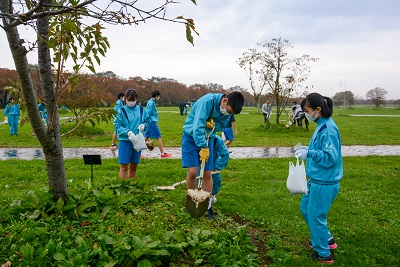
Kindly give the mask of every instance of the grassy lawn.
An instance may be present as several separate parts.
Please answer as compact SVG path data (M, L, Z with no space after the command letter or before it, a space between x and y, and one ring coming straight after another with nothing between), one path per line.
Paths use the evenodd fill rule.
M336 116L333 117L341 132L343 145L400 145L400 109L388 108L376 109L365 107L356 107L353 109L345 109L343 115L343 110L339 109L334 112ZM275 117L273 113L271 120L271 124L264 128L262 115L257 113L256 107L245 107L242 113L236 116L239 132L231 146L241 146L292 146L298 143L308 143L310 136L315 128L315 124L310 122L310 130L302 129L293 126L288 129L284 127L287 122L287 115L282 115L280 125L275 124ZM185 116L180 116L179 111L177 107L159 107L159 125L163 138L164 147L176 147L181 145L182 127L184 123ZM63 138L63 147L109 147L111 143L111 139L113 131L113 123L106 124L104 123L99 127L93 127L86 125L88 134L84 135L71 135ZM1 124L0 127L0 147L40 147L36 137L32 135L32 130L30 124L26 124L19 128L19 136L9 136L9 129L8 125ZM387 117L353 117L352 114L398 115ZM64 117L73 116L67 113L60 116ZM73 126L73 122L67 124Z
M203 218L195 220L182 210L185 205L186 188L183 184L173 191L157 191L155 186L172 184L185 178L185 170L181 168L181 160L144 159L139 166L137 186L118 180L118 159L103 159L103 164L94 167L94 181L90 181L90 166L84 165L82 159L71 159L65 161L70 197L69 204L54 203L49 199L45 161L41 160L10 160L0 161L1 174L0 185L2 192L0 199L0 262L12 261L13 266L318 266L306 257L311 251L306 244L309 239L309 232L299 210L300 195L291 196L285 185L289 159L232 159L222 173L223 183L217 202L212 206L219 214L214 222ZM338 244L335 259L335 266L400 266L400 259L398 255L400 228L399 208L400 204L400 162L397 156L344 157L344 177L341 183L341 190L328 215L329 227ZM240 146L292 146L298 142L307 143L315 126L308 131L293 127L289 129L273 124L265 129L262 124L262 116L257 113L255 108L245 108L243 114L237 116L239 132L233 145ZM344 145L360 144L364 145L399 144L400 117L353 117L348 114L337 114L334 118L340 128ZM184 117L180 116L177 108L164 108L160 107L160 126L166 146L179 146ZM112 125L102 125L103 135L71 136L63 140L64 147L94 146L107 147L111 141ZM29 125L21 126L19 137L8 137L8 127L0 125L0 147L37 147ZM344 112L356 114L370 114L381 110L355 108ZM400 111L393 109L383 114L399 115Z
M170 250L169 260L180 266L193 266L197 260L199 266L216 266L215 262L220 262L220 266L232 266L240 261L239 266L313 266L306 256L310 251L306 244L309 238L309 232L299 210L300 196L291 196L285 186L289 159L267 159L231 160L227 169L222 172L223 186L214 207L219 214L215 222L205 219L193 220L182 210L187 188L183 185L172 191L156 191L154 185L170 185L185 178L185 172L180 166L180 160L145 159L140 166L138 175L139 185L131 190L117 179L118 165L115 159L103 160L103 165L95 166L93 187L86 183L90 175L90 167L84 165L81 159L65 160L70 193L75 196L73 203L78 211L87 208L82 212L49 212L53 207L44 200L33 196L32 189L44 195L47 189L44 160L27 161L9 160L0 162L2 170L1 221L0 228L3 234L0 238L1 259L11 259L16 266L27 266L29 262L22 261L16 252L21 253L27 245L35 258L42 247L49 249L44 259L31 262L41 264L53 261L51 251L63 254L65 258L80 255L88 261L84 256L91 247L99 245L96 256L101 257L101 252L117 255L116 247L109 244L100 245L105 233L110 237L110 244L121 235L128 239L148 237L159 245L152 248L152 254L160 253L161 248ZM335 254L335 265L340 266L399 266L398 250L400 231L400 220L398 215L400 203L400 187L398 182L400 175L399 157L344 157L345 175L341 185L341 191L331 209L329 216L330 229L334 235L339 247ZM122 197L126 191L130 202L115 204L112 199ZM167 233L181 236L174 242L163 239ZM4 211L13 200L14 213L12 217ZM201 236L196 230L210 231L210 236ZM140 259L147 258L156 266L153 256L145 254ZM86 249L81 248L77 237L83 237ZM113 207L104 218L99 215L105 213L105 206ZM245 257L256 253L259 260L251 260ZM241 235L242 228L247 232L251 242ZM215 254L227 255L227 258L217 260ZM103 200L111 191L115 192L108 201ZM59 235L59 231L70 237L69 241ZM53 266L70 266L57 261ZM173 254L177 246L182 253ZM21 205L16 199L24 200ZM235 250L243 251L236 255ZM98 228L107 227L107 231ZM55 248L49 245L53 241Z

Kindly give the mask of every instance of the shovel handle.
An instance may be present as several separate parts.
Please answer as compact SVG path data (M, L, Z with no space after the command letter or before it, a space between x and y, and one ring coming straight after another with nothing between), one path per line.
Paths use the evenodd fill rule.
M198 186L198 189L201 189L202 188L203 180L205 165L205 160L204 158L201 162L200 174Z
M198 186L198 189L202 189L203 180L205 164L206 160L204 159L202 159L200 167L201 167L200 170L200 174ZM210 135L212 134L215 129L215 125L214 123L212 130L207 134L206 132L206 136L207 146L208 144Z

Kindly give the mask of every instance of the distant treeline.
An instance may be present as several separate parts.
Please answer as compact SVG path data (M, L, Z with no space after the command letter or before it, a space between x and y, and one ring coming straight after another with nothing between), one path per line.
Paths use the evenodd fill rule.
M215 83L186 85L179 82L173 79L156 77L149 79L144 79L138 76L134 77L124 78L119 77L110 71L101 73L93 74L85 74L79 75L79 83L68 85L64 91L60 96L59 103L62 104L63 100L67 100L67 98L77 99L77 95L83 95L87 98L94 97L98 99L102 106L112 106L116 102L118 93L123 92L130 88L137 89L139 96L139 101L143 106L150 99L152 90L159 90L162 95L157 105L166 106L178 106L181 101L194 102L202 96L208 93L228 93L232 91L241 91L245 98L245 105L255 105L253 96L244 89L238 86L226 89L221 85ZM7 86L12 86L11 81L18 82L18 76L15 70L0 68L0 106L4 107L10 96L9 92L3 89ZM36 66L32 66L31 71L33 81L35 85L38 101L43 100L41 89L40 80Z

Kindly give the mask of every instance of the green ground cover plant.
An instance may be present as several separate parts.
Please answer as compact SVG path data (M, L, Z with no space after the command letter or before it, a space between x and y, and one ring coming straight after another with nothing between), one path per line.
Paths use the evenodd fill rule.
M345 109L345 114L339 109L335 110L334 119L340 129L342 137L343 145L400 145L400 136L396 130L400 128L400 110L393 108L374 109L370 107L356 107L351 109ZM310 123L310 130L302 129L293 126L286 129L287 120L287 116L283 114L281 123L276 125L274 113L271 119L271 124L264 126L262 115L257 113L256 107L244 107L242 113L236 116L239 132L231 146L241 147L250 146L293 146L299 142L303 143L307 143L315 127L315 123ZM113 123L103 123L93 129L89 124L85 125L85 129L80 129L76 133L63 138L63 147L109 147L111 144L111 138L113 131ZM163 138L164 147L179 147L181 144L182 128L186 116L181 116L177 107L159 107L159 125ZM32 130L29 123L19 128L19 136L10 136L8 125L0 124L0 147L40 147L36 137L32 135ZM363 115L361 114L378 115L389 115L376 117L372 116L364 116L360 117L351 115ZM63 131L67 128L73 127L74 123L72 122L66 124ZM72 114L62 114L64 120Z
M47 189L44 160L6 160L0 162L2 173L0 184L2 190L0 212L0 257L3 261L11 260L14 266L315 266L306 256L311 252L307 245L309 234L299 210L300 195L292 196L285 187L289 159L261 159L231 160L227 168L222 172L223 186L214 207L219 214L214 222L203 218L195 220L183 211L186 188L184 184L173 191L156 191L156 185L170 185L185 178L185 170L180 167L180 160L145 159L139 167L137 187L118 179L118 164L115 158L103 160L103 165L96 166L93 181L90 181L90 166L84 165L82 159L66 160L70 201L65 205L51 202ZM329 214L330 228L334 235L339 247L335 254L335 266L399 266L398 250L400 231L398 214L400 203L400 164L397 156L344 157L345 173L340 192Z

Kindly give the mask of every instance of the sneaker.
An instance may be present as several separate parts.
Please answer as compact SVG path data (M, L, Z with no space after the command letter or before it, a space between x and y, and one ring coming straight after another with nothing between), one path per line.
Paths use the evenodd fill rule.
M214 194L211 198L212 202L213 203L217 202L217 199L215 195Z
M205 213L205 217L211 220L215 220L214 215L214 211L210 208L209 210L208 208L206 215Z
M321 257L316 251L312 254L307 256L311 259L314 260L315 260L320 264L333 264L334 262L333 256L331 253L330 255L326 257Z
M330 249L330 250L334 250L337 249L337 244L334 239L333 237L329 239L328 242ZM308 244L311 249L313 248L310 240L308 243Z
M118 146L116 144L113 144L110 146L110 150L114 151L118 149Z
M218 215L217 212L215 212L211 207L206 211L209 213L214 215L214 216Z
M172 156L172 154L170 153L163 153L162 155L161 153L161 158L166 158Z
M145 159L147 157L143 155L142 156L141 154L140 159Z

